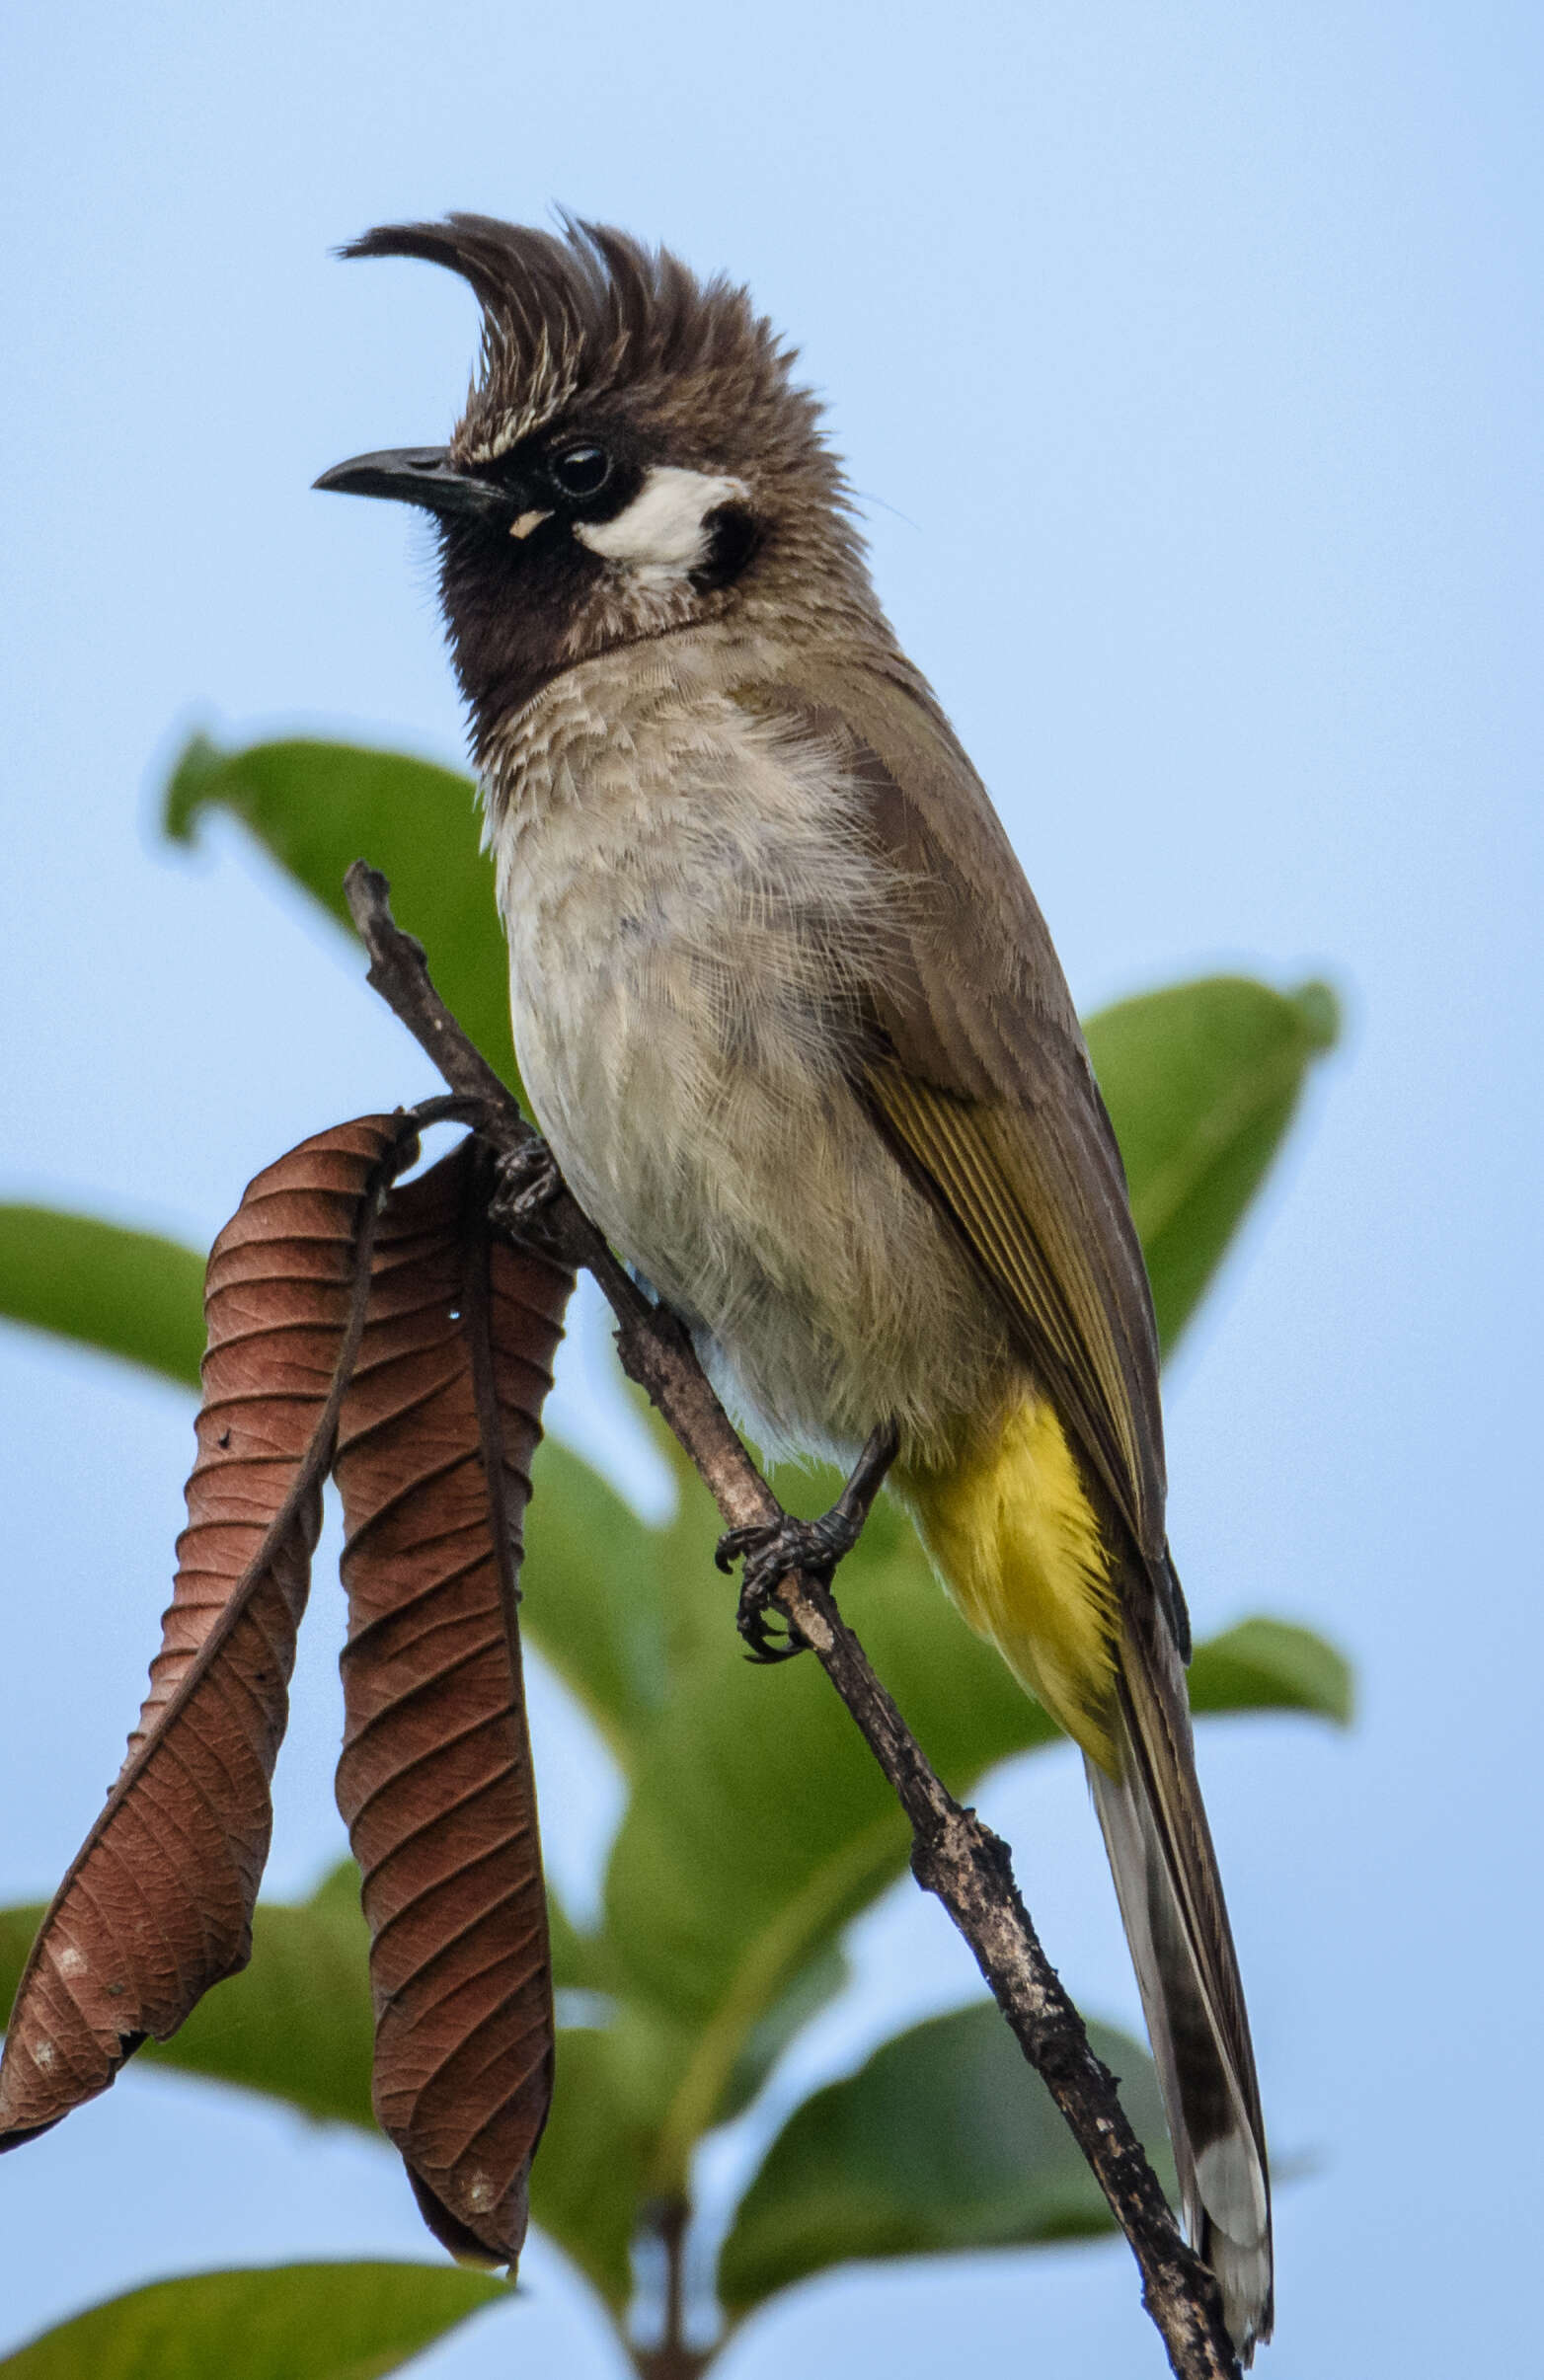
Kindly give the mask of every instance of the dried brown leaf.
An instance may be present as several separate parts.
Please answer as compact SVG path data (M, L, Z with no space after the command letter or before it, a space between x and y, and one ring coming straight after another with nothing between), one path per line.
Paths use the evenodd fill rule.
M517 1577L530 1464L573 1275L555 1263L491 1240L486 1223L486 1160L470 1139L428 1174L394 1190L381 1217L365 1336L341 1420L336 1474L345 1506L349 1634L343 1659L347 1722L337 1794L363 1876L376 2028L373 2098L379 2122L400 2149L428 2227L455 2253L512 2265L526 2232L528 2171L551 2099L554 2034L545 1901L519 1652Z
M47 1912L19 1986L0 2069L0 2147L16 2146L102 2090L144 2036L167 2037L211 1984L241 1969L251 1954L251 1916L270 1834L270 1779L287 1716L287 1690L343 1387L364 1317L362 1267L367 1266L378 1191L412 1141L402 1118L370 1116L308 1140L256 1178L211 1251L204 1293L208 1336L195 1466L186 1488L189 1523L178 1542L179 1569L149 1690L120 1776Z

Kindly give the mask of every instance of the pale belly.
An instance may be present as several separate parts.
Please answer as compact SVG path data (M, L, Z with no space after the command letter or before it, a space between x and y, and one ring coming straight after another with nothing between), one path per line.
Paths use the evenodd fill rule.
M997 1404L1015 1370L998 1317L954 1236L895 1161L852 1089L853 976L882 890L818 818L727 817L725 800L641 803L630 785L600 779L501 850L501 892L510 942L514 1037L532 1107L573 1190L619 1250L689 1323L730 1404L768 1449L851 1458L880 1419L899 1421L905 1456L937 1462L958 1449L969 1421ZM731 757L696 754L720 797Z
M1005 1367L1002 1331L958 1244L894 1161L835 1064L811 1063L808 1053L727 1041L671 978L692 975L657 951L632 958L620 936L605 966L591 968L579 997L515 997L515 1037L532 1106L572 1189L617 1248L693 1328L717 1384L765 1446L849 1460L882 1417L899 1420L909 1450L941 1456L956 1442L961 1417L980 1412L985 1375Z

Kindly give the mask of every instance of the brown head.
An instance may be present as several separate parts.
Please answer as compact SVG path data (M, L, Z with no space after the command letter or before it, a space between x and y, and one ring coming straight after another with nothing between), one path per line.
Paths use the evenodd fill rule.
M480 757L497 726L560 670L595 653L719 619L798 637L842 625L871 634L879 623L838 465L819 436L817 402L791 379L793 357L743 291L719 278L704 284L668 252L650 253L616 230L571 222L563 236L459 213L442 223L379 227L347 247L346 256L416 256L450 267L470 283L484 310L481 367L449 446L361 455L323 475L318 487L407 499L435 514L442 539L441 591L456 666L470 709Z

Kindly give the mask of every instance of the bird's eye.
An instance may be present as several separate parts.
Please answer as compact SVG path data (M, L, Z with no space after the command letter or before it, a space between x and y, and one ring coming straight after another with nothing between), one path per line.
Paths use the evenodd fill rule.
M607 451L598 444L583 441L561 449L549 458L548 471L557 488L568 497L578 499L587 499L599 493L611 476L612 460Z

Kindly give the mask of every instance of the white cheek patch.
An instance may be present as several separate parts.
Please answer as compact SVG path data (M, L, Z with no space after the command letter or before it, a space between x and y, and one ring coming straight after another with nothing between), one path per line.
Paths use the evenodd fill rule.
M644 586L666 588L681 580L706 560L711 537L704 524L707 515L727 502L746 500L747 491L740 481L668 466L651 467L636 498L620 514L606 522L576 524L575 535L594 553L631 571Z

